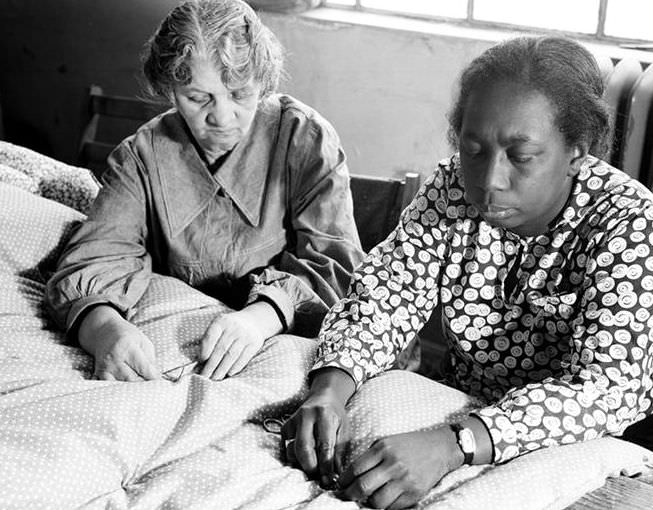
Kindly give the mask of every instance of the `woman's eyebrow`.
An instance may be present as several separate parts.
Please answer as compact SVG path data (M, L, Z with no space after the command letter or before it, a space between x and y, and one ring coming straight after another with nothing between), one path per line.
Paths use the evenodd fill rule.
M503 137L500 137L500 143L503 145L509 145L523 143L521 144L530 143L538 143L538 140L526 134L519 133ZM484 138L473 131L463 131L460 136L461 139L472 141L480 141Z
M187 92L191 92L195 93L206 94L208 95L210 93L196 86L186 85L188 86L181 87Z
M505 141L509 143L534 143L538 142L534 138L530 136L525 134L517 133L506 138Z

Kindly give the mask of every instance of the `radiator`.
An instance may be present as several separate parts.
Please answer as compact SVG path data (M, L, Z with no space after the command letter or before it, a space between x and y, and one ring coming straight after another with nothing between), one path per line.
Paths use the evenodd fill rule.
M606 99L611 108L614 120L611 149L609 160L612 165L623 170L653 190L653 65L643 68L638 60L626 58L614 64L600 61L606 86Z

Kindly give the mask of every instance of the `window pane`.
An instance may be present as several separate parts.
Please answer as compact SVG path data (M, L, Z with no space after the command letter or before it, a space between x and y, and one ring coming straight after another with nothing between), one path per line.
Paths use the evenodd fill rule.
M607 7L605 27L605 34L611 36L638 39L653 40L653 2L650 0L610 0Z
M596 33L598 24L598 13L600 0L475 0L474 5L474 19L486 21L506 23L534 27L586 33Z
M328 0L324 3L327 5L341 5L354 6L355 4L355 0Z
M410 14L422 14L458 18L467 18L467 0L361 0L362 7L386 10Z

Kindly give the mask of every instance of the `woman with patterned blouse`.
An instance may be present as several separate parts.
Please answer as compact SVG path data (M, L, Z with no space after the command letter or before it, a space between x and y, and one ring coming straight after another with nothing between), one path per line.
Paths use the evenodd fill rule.
M540 448L594 439L606 434L621 435L626 427L645 418L651 407L651 362L653 290L653 194L642 185L596 157L605 153L609 116L602 98L603 84L595 60L582 46L566 38L517 38L492 47L472 62L462 75L459 96L450 116L450 136L459 153L441 162L401 218L394 232L372 251L354 275L348 296L332 307L323 324L308 398L283 428L289 456L325 484L337 473L344 497L384 508L403 508L413 504L448 472L464 464L501 463ZM343 473L338 473L341 452L348 438L345 403L367 379L389 369L439 305L442 310L442 322L452 357L451 385L487 403L460 424L396 435L376 442Z

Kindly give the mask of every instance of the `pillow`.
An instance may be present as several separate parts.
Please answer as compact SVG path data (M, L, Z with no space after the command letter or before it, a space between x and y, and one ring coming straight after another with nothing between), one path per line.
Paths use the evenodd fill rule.
M456 509L483 508L508 510L565 508L588 492L603 485L607 477L624 473L630 475L643 472L653 460L653 453L637 445L612 437L605 437L591 441L538 450L498 466L464 466L446 476L420 503L419 508ZM352 398L348 405L351 422L352 439L351 450L345 460L345 465L364 451L379 437L450 423L457 421L482 404L464 393L411 372L392 370L367 381Z
M46 283L71 233L72 227L85 218L80 212L61 204L30 193L30 192L8 184L0 183L0 272L11 275L22 275L42 283Z
M0 183L9 184L34 194L38 194L38 186L32 178L22 172L4 164L0 164Z
M3 377L18 379L47 374L54 377L79 377L90 372L89 358L79 349L67 344L64 334L57 330L49 318L44 301L45 284L56 266L57 261L74 226L85 218L80 212L12 185L0 183L0 355Z
M0 182L16 185L23 189L64 204L86 214L99 191L99 184L90 170L72 166L48 157L26 148L0 140ZM23 174L23 179L19 178L16 174Z

